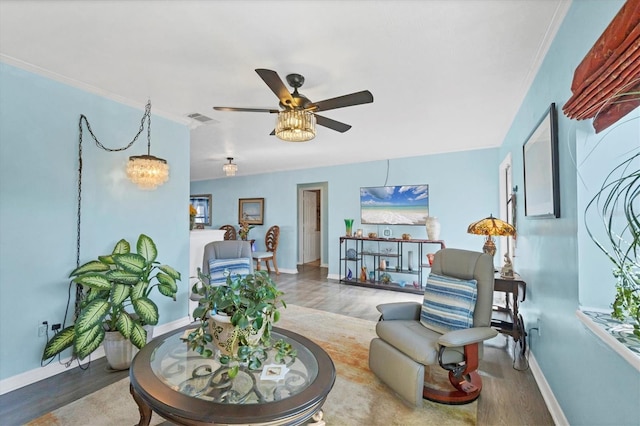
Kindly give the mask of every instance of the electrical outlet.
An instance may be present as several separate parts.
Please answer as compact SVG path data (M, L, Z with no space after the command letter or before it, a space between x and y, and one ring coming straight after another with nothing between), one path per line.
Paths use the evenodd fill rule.
M46 335L47 331L48 323L45 321L40 324L39 324L37 329L38 331L38 337L41 337Z
M541 318L538 318L536 327L537 327L538 336L540 336L542 335L541 330L541 325L542 323Z

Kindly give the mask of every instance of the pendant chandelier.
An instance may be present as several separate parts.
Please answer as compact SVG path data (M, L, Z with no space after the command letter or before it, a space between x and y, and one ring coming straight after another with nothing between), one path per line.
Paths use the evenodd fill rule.
M223 171L225 172L226 176L235 176L238 168L236 164L232 163L233 157L227 157L228 163L223 165Z
M303 142L308 141L314 138L316 133L316 116L311 112L303 110L288 110L279 112L276 124L275 134L279 139L290 142Z
M168 180L169 168L166 160L150 155L143 155L139 156L131 156L127 165L127 175L130 180L138 185L142 189L154 189Z
M151 106L150 101L146 107L141 126L142 127L145 117L147 120L147 155L134 156L130 156L129 159L126 172L129 179L134 183L138 185L141 189L152 190L165 183L168 179L169 171L169 167L166 160L150 155L150 151L151 139L150 135L151 131L151 117L150 112Z

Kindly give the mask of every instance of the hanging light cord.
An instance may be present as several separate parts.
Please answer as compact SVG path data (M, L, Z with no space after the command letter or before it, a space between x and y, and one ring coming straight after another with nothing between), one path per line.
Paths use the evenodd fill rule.
M82 189L82 174L83 166L82 153L83 131L83 123L85 124L89 133L97 146L106 151L113 152L123 151L131 147L136 141L144 129L145 119L147 122L147 142L148 154L150 154L151 135L151 103L149 100L146 105L144 114L140 122L140 127L137 133L133 138L133 140L125 146L120 148L109 148L104 146L97 138L93 132L87 117L83 113L80 117L79 122L78 166L77 213L76 268L80 266L81 234L81 211ZM76 286L76 297L74 313L76 319L80 312L80 303L83 297L82 285ZM65 323L66 321L66 311L65 313Z
M109 148L103 145L97 138L94 133L86 116L82 113L79 120L78 164L77 206L77 227L76 250L76 268L80 266L81 238L82 179L83 163L82 153L83 131L83 123L85 124L89 133L97 146L106 151L111 152L123 151L131 147L139 137L144 128L145 118L147 121L147 144L148 154L150 154L151 102L148 101L145 108L145 111L140 123L140 128L130 143L123 147L119 148ZM84 297L83 287L80 284L76 285L74 311L74 321L79 317L81 303ZM69 283L68 299L62 326L62 329L66 328L67 317L70 303L72 280ZM67 367L76 359L75 352L66 364Z

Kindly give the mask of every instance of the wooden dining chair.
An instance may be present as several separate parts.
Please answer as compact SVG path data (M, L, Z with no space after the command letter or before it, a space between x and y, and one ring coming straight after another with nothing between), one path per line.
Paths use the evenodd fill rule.
M237 239L237 235L235 227L232 225L226 224L228 225L223 225L218 229L226 231L225 232L223 239L226 240L235 240Z
M261 262L264 261L268 272L271 272L269 261L273 262L274 269L277 275L280 275L278 268L276 258L276 253L278 245L280 229L278 225L275 225L269 228L265 236L265 245L266 251L256 252L253 253L253 258L256 262L256 270L259 271L261 267Z

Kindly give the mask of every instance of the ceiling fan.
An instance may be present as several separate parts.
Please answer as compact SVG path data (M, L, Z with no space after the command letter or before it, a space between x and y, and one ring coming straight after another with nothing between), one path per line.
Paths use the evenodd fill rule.
M342 133L348 130L353 126L316 114L318 112L373 102L373 95L367 90L337 97L317 102L313 102L297 91L302 86L305 80L301 74L289 74L286 78L288 83L294 90L290 93L276 72L268 69L255 69L257 73L278 98L281 109L257 108L213 107L218 111L258 112L277 113L278 117L275 130L270 133L286 141L301 142L315 138L315 124L320 125Z

